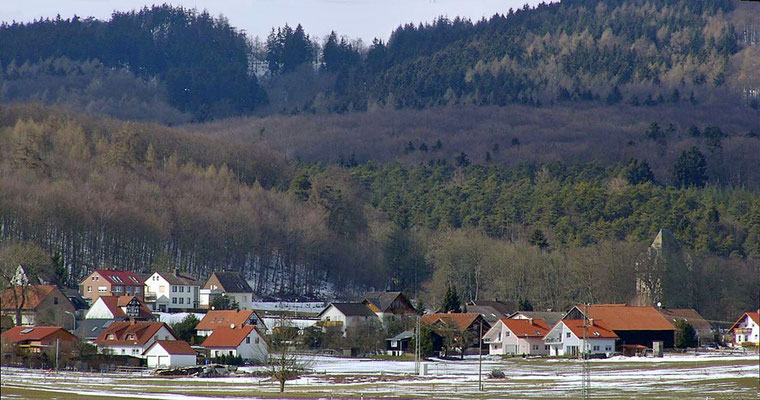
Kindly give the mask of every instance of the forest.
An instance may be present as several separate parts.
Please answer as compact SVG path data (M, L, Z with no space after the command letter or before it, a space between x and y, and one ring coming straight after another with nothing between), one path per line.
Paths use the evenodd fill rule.
M368 45L333 32L325 38L311 37L301 25L273 28L268 38L250 38L230 25L226 19L191 9L164 5L127 12L114 12L110 20L74 17L38 20L30 23L3 23L0 32L3 37L2 70L4 97L12 101L65 101L72 106L142 120L140 100L173 109L169 119L158 113L148 113L150 119L164 123L177 123L185 113L197 122L237 115L253 115L344 112L403 108L418 109L448 105L490 105L525 104L536 108L568 103L623 104L646 108L665 104L728 103L736 107L760 107L758 68L758 9L734 0L672 0L655 2L639 0L572 0L510 10L479 21L441 18L429 23L399 25L385 41L378 38ZM81 85L98 85L93 67L122 71L120 80L145 80L143 93L117 107L108 106L121 96ZM56 93L71 87L78 88L76 96ZM32 79L45 84L24 85Z
M369 289L401 290L433 309L452 288L464 301L496 298L559 311L579 302L626 302L636 297L636 277L646 274L652 240L662 228L671 231L678 242L683 291L660 298L665 306L693 307L712 320L728 320L757 305L760 280L760 130L757 114L760 85L760 11L738 1L678 0L572 0L512 10L478 21L441 18L421 25L400 25L387 40L375 39L369 46L334 32L322 39L311 36L302 25L275 27L267 38L249 38L221 16L167 5L114 13L109 20L75 17L2 24L0 146L0 266L13 268L20 254L49 254L54 272L72 286L92 268L124 268L140 272L178 269L203 279L217 270L242 271L262 298L291 299L348 297Z

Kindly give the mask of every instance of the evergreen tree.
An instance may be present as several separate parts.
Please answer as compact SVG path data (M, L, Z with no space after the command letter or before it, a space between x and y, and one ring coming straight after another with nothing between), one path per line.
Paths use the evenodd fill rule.
M625 177L629 184L634 185L649 182L653 182L654 178L653 174L646 160L640 162L636 159L631 159L626 167L623 172L624 177Z
M687 322L683 320L678 320L675 324L676 329L675 338L674 344L676 348L693 348L697 346L697 341L696 332L693 326Z
M531 235L528 241L530 245L536 246L543 250L547 249L549 247L549 243L543 232L539 229L535 229Z
M457 313L462 313L461 302L456 290L453 286L448 286L443 301L441 308L441 312L446 313L450 312Z
M691 187L689 186L703 187L707 182L707 165L704 155L694 146L688 150L683 152L674 165L673 174L675 184L680 187Z

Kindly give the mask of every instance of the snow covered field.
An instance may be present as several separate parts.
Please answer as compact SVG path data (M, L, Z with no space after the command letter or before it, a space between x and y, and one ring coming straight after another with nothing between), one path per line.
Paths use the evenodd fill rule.
M2 399L73 399L77 398L98 399L130 398L149 399L285 398L428 398L443 399L474 398L479 399L578 398L580 394L582 362L572 360L483 358L484 392L478 392L478 357L469 357L462 361L428 361L428 376L414 376L414 362L316 357L308 359L313 372L287 383L285 395L280 396L274 383L267 379L246 374L262 368L244 367L239 375L221 378L160 378L149 376L121 374L91 374L2 368ZM672 399L755 399L759 396L757 356L737 356L677 355L659 359L618 357L606 360L590 361L592 398L616 399L633 398ZM506 374L504 379L485 378L495 368Z

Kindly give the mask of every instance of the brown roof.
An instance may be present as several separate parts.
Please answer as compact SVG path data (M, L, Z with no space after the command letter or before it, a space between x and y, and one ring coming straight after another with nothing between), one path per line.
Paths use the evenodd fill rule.
M675 330L673 324L666 319L655 307L649 306L631 306L624 304L596 304L588 306L588 318L601 321L606 326L615 331L640 331ZM582 314L586 306L582 305L574 307Z
M64 335L70 337L70 340L78 340L78 338L63 328L58 326L16 326L4 332L0 336L5 343L16 343L24 341L40 341L57 332L61 331L65 333Z
M153 346L160 345L168 354L175 355L196 355L197 353L186 341L182 340L157 340L143 352L143 355L147 353Z
M558 322L562 319L565 313L564 312L546 311L517 311L509 316L510 319L520 319L517 317L523 317L527 318L540 319L544 320L548 325L553 327Z
M239 346L243 341L255 328L253 325L245 325L243 326L236 326L234 329L229 327L217 327L212 333L202 344L203 347L215 347L230 348Z
M435 313L421 316L421 323L425 325L431 325L440 322L454 325L460 330L467 330L481 315L477 313Z
M202 286L201 282L198 281L191 277L183 275L179 272L171 273L157 272L157 273L172 285L193 286Z
M111 312L115 319L124 318L128 317L122 307L126 307L131 300L135 298L134 296L100 296L98 301L103 301L106 306ZM140 302L139 315L137 318L150 318L154 316L145 303L138 298L136 299Z
M223 271L221 272L213 272L211 276L215 276L221 286L221 288L224 292L231 293L252 293L253 291L241 272L233 272ZM210 289L210 283L211 277L210 277L203 289Z
M401 298L401 300L406 306L405 311L409 313L413 313L414 309L408 299L399 291L393 292L390 291L386 292L365 292L363 303L370 303L376 307L381 312L395 311L390 308L397 298Z
M346 316L354 316L375 317L376 315L372 310L363 303L330 303L321 313L320 311L319 318L324 313L332 306Z
M106 329L102 333L94 342L97 344L145 344L163 327L165 327L174 335L170 328L164 322L136 322L124 321L122 322L114 322ZM114 339L107 339L110 334L114 334ZM130 335L134 335L134 339L127 339Z
M236 326L243 326L250 319L253 314L253 310L210 310L198 324L195 329L198 330L213 330L221 326L229 327L232 323Z
M661 309L660 312L665 318L674 323L679 320L683 320L692 326L695 330L704 334L710 332L712 328L711 324L706 320L694 309Z
M1 309L10 309L16 307L16 297L20 301L22 297L22 292L25 290L24 294L25 300L22 309L25 310L34 310L44 301L47 296L57 288L55 285L30 285L24 289L20 286L16 286L12 289L5 289L0 296ZM14 290L16 294L14 296Z
M129 271L121 270L109 270L99 269L92 272L96 272L109 282L109 283L118 285L133 286L138 286L142 287L144 284L144 279L139 276L133 272Z
M550 329L546 322L540 319L533 319L532 321L528 319L511 319L503 318L499 320L516 336L521 337L543 337L548 333Z
M620 338L610 328L601 322L596 320L592 320L588 329L588 335L589 339L599 338L616 339ZM568 319L560 321L563 323L572 331L575 336L581 339L584 337L584 320L580 319Z
M760 310L752 312L746 312L733 324L729 330L729 332L733 331L733 329L743 321L745 317L749 318L755 322L756 324L760 325Z

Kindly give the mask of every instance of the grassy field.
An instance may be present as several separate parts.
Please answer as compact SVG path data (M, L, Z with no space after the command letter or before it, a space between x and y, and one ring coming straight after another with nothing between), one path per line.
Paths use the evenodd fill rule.
M463 361L429 362L428 376L413 376L414 362L361 359L340 359L320 357L311 360L313 372L287 384L285 394L279 394L277 384L267 379L243 374L222 378L162 377L116 374L92 374L3 368L2 373L2 399L21 399L164 399L337 398L398 398L481 399L576 398L580 396L582 364L577 360L515 359L486 358L483 363L484 391L478 391L477 360L471 358ZM675 356L658 360L626 359L596 360L590 362L592 398L605 399L647 398L651 399L757 399L760 394L758 383L758 361L756 357L733 357ZM491 379L484 377L496 368L506 374L505 379Z

